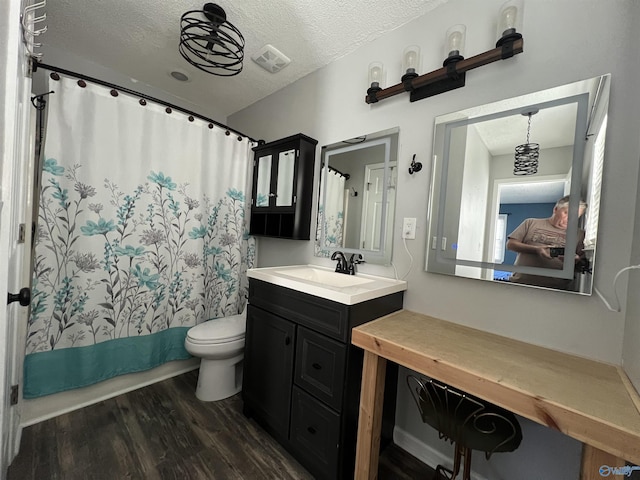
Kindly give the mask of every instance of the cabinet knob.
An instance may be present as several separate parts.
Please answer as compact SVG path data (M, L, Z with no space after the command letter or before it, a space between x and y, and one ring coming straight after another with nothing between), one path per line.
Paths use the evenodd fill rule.
M321 370L322 369L322 365L318 363L314 363L313 362L312 367L317 370Z
M316 433L316 429L312 426L308 426L310 427L307 427L307 431L311 434L314 435Z
M285 345L287 345L288 346L291 342L291 338L288 336L286 336L284 341Z
M276 197L278 196L274 193L269 193L268 196L271 197Z

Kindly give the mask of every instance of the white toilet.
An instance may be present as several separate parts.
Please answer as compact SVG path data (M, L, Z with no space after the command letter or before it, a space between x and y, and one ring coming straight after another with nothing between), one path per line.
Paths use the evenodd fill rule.
M189 329L185 341L185 348L191 355L201 358L201 362L196 393L196 397L203 401L215 401L224 399L234 395L241 390L242 380L242 363L244 351L246 324L246 306L244 311L238 315L209 320Z

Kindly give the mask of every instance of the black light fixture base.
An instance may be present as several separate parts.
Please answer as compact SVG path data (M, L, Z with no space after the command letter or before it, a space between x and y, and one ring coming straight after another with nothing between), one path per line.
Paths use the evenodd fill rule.
M404 90L409 92L413 90L412 81L413 79L418 77L419 76L416 72L412 72L410 73L406 73L401 77L401 81L404 87Z
M447 57L443 62L443 67L447 67L449 65L453 63L457 63L465 58L461 55L454 55Z
M410 102L414 102L426 98L440 94L455 89L465 87L466 73L459 73L456 78L447 78L425 86L413 89L410 94Z
M501 47L504 43L509 42L513 42L524 37L513 28L504 31L502 36L496 43L496 48Z
M376 94L383 89L378 86L378 87L371 86L367 91L367 103L377 103L378 101Z
M216 4L210 3L206 3L203 7L203 13L207 18L210 22L218 26L226 21L226 13L223 8Z

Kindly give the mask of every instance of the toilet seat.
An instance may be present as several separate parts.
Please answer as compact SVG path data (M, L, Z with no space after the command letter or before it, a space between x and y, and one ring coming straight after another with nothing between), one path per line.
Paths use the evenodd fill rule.
M227 343L242 339L244 338L246 329L246 315L240 314L229 317L225 317L209 320L189 329L187 333L187 341L200 345L209 345Z

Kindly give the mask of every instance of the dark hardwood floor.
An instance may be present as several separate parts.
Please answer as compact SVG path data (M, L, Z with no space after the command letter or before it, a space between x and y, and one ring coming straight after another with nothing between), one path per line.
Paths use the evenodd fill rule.
M197 370L28 427L23 432L20 453L9 468L8 480L149 479L209 480L214 479L252 479L304 480L313 477L253 421L243 415L240 394L219 402L201 402L195 396ZM381 457L379 478L384 480L433 479L433 470L397 447L391 445Z

